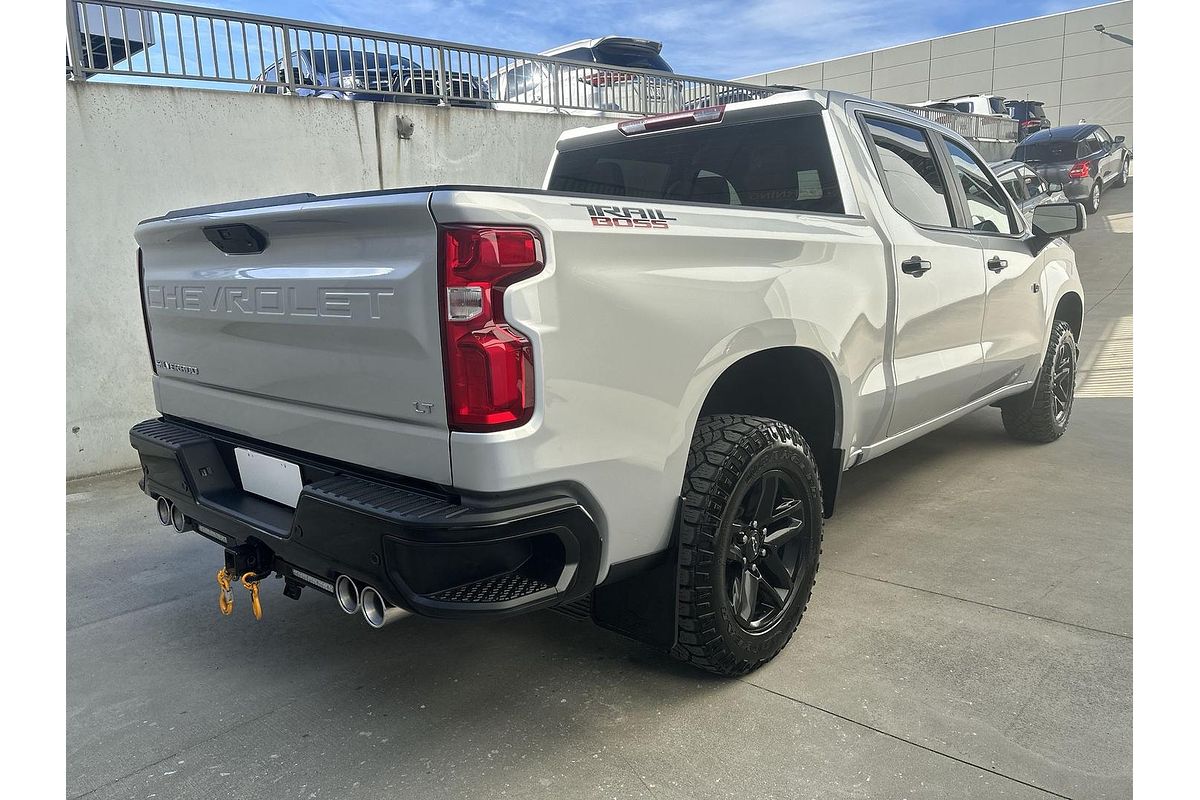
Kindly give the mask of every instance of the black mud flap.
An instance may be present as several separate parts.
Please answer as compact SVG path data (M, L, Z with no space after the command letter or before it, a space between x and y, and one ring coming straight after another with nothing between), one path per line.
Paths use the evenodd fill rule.
M683 497L678 500L669 548L637 565L625 576L619 574L595 589L592 596L591 613L595 624L660 649L669 650L675 646L677 634L679 547Z

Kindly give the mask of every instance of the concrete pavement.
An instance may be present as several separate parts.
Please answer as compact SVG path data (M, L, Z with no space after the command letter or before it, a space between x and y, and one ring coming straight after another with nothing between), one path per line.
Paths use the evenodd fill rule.
M452 798L463 797L834 798L1118 798L1131 796L1131 388L1127 374L1132 327L1131 188L1106 194L1104 209L1075 240L1088 297L1081 360L1086 371L1068 435L1050 447L1009 441L994 410L985 410L848 473L837 516L828 522L823 563L809 612L789 647L773 663L742 680L721 680L677 664L620 637L550 613L490 624L445 624L409 617L381 632L344 616L329 599L309 591L296 603L283 598L274 581L264 593L265 620L255 623L240 588L232 618L218 616L214 579L220 549L194 535L163 531L131 473L68 483L67 796L73 798Z

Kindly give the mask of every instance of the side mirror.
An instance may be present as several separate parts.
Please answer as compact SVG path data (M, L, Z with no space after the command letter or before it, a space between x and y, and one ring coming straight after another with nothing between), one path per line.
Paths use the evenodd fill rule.
M1062 183L1054 182L1049 182L1047 185L1047 191L1052 193L1055 192L1061 192L1065 189Z
M1122 134L1118 136L1114 137L1114 142L1117 144L1122 144L1125 142L1125 138Z
M1034 234L1039 237L1045 237L1049 239L1068 235L1085 230L1086 226L1086 218L1083 204L1071 202L1069 203L1055 203L1039 205L1033 211L1032 225Z

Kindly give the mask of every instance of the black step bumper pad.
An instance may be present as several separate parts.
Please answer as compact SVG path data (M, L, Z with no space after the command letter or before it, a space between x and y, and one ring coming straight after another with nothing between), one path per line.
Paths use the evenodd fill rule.
M375 587L389 602L423 615L448 618L507 615L560 605L587 595L594 586L601 549L597 525L579 501L560 490L521 493L520 499L493 496L469 502L433 487L405 485L404 480L355 474L319 459L170 420L156 419L139 423L130 431L131 445L138 450L142 465L141 487L151 498L167 497L195 522L199 533L230 548L248 544L271 551L274 569L327 593L339 573ZM233 450L236 445L300 464L304 485L295 510L242 491Z

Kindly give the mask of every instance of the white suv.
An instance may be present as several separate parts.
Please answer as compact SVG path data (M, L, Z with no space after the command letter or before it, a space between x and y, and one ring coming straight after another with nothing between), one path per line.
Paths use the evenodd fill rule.
M490 96L500 101L645 114L667 113L683 107L681 81L640 72L646 70L672 74L672 68L661 56L661 42L612 35L589 40L580 40L545 51L539 55L580 63L572 65L561 65L551 62L520 60L488 76ZM607 71L604 66L617 67Z
M941 100L933 100L912 104L916 107L929 107L980 115L1009 117L1009 113L1005 105L1006 97L990 94L977 94L954 97Z

